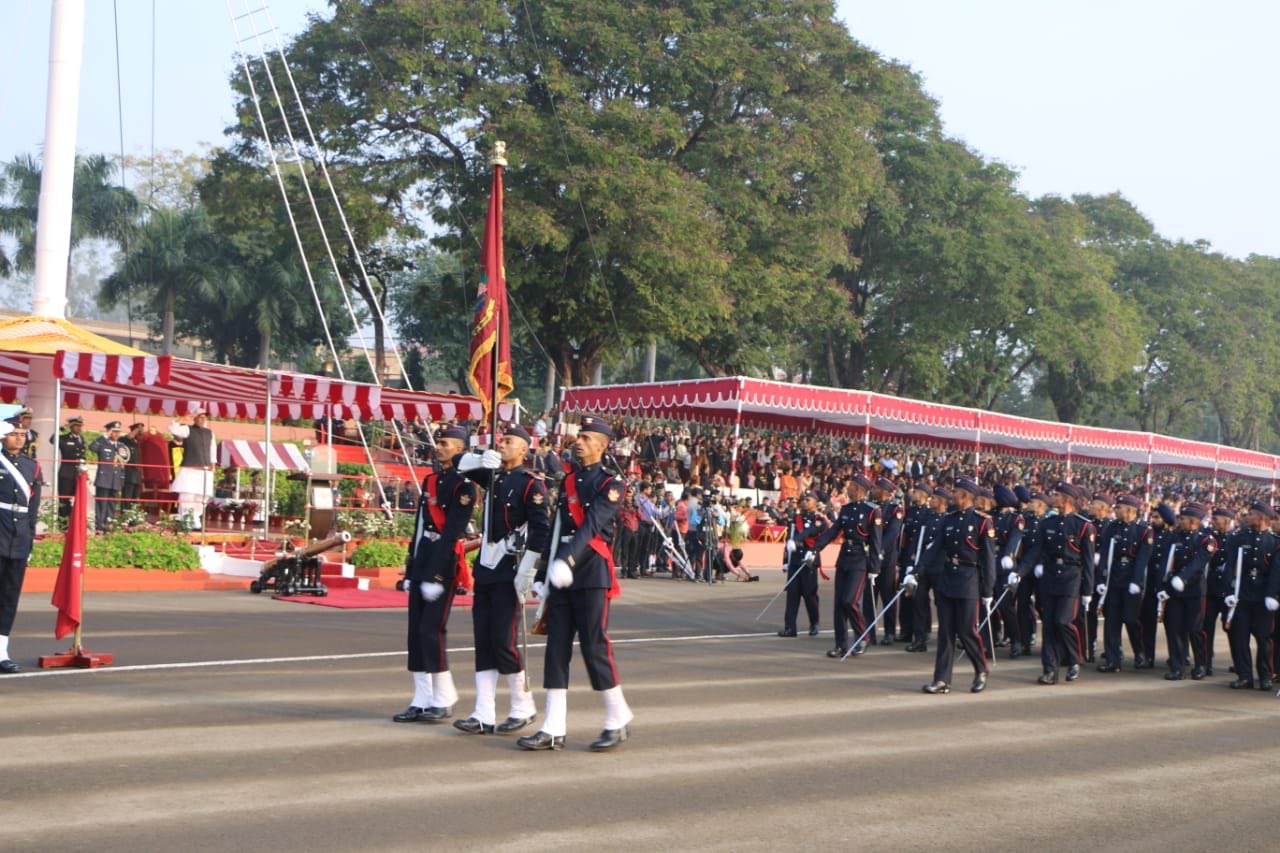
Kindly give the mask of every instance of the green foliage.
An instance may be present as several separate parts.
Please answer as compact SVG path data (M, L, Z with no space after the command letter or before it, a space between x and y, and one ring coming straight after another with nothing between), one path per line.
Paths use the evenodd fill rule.
M361 543L352 553L349 559L356 568L375 567L403 567L407 556L407 545L401 542L388 540L372 540Z
M132 531L89 537L86 544L85 566L89 568L132 568L177 571L201 568L197 550L185 538L148 531ZM29 565L37 567L55 567L60 565L64 546L62 538L49 538L37 542L33 548Z

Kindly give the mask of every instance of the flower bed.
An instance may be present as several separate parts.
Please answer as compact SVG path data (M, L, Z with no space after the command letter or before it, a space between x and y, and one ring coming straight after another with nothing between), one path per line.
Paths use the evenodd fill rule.
M129 531L89 537L86 544L85 566L91 568L129 568L177 572L201 568L199 553L186 539L174 535L145 531ZM63 536L44 538L34 545L29 563L30 567L56 567L60 565L64 545Z

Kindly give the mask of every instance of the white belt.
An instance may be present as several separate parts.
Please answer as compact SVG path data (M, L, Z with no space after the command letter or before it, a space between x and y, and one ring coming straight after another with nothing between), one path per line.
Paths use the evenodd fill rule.
M5 503L0 503L0 509L7 510L19 514L25 514L29 512L29 506L24 505Z
M434 542L440 540L440 534L435 532L427 531L422 532L422 538Z
M572 542L574 538L574 535L565 535L560 537L560 542L567 544Z

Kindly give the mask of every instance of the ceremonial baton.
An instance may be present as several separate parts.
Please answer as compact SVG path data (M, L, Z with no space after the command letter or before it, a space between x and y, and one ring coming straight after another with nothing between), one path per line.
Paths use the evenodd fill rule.
M991 652L990 670L996 669L996 659L993 626L991 623L991 615L995 610L996 606L994 602L988 610L986 621L986 625Z
M858 645L868 636L884 613L902 596L906 588L904 585L892 598L876 615L871 621L869 625L859 638L851 645L841 658L842 661L847 658Z
M1116 540L1113 535L1110 540L1108 548L1106 572L1104 578L1104 592L1099 598L1096 612L1101 613L1107 596L1110 591L1110 580Z
M1176 551L1177 543L1171 543L1168 557L1166 561L1166 568L1162 582L1163 583L1167 582L1171 572L1172 566ZM1167 599L1161 601L1157 596L1158 600L1156 617L1158 622L1162 622L1164 617L1165 608Z
M1237 555L1236 574L1234 584L1234 592L1233 597L1236 601L1237 605L1233 605L1229 610L1224 621L1224 627L1229 631L1231 627L1238 602L1241 583L1243 556L1244 548L1238 546Z
M802 565L787 581L784 586L768 603L758 616L753 621L758 622L765 614L769 609L786 590L803 572L808 566ZM785 566L782 568L785 570Z

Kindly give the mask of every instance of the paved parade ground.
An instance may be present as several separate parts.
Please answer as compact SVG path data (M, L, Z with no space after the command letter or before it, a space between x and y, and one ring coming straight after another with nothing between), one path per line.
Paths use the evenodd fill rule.
M342 610L289 604L240 592L89 594L85 609L87 646L116 654L117 667L91 672L36 673L33 659L66 646L50 638L54 615L44 595L25 597L14 633L14 657L28 672L0 680L4 732L0 754L0 850L322 850L955 849L1276 850L1275 792L1280 784L1280 702L1272 693L1231 691L1225 640L1219 634L1216 676L1203 682L1166 683L1159 670L1103 676L1088 667L1078 683L1037 686L1038 658L1000 659L986 694L968 695L969 664L958 660L955 694L934 697L919 692L931 675L932 657L882 647L840 664L824 657L832 635L780 639L781 600L760 624L752 621L782 581L768 571L761 583L708 586L651 579L629 582L613 609L612 634L625 693L636 715L630 740L608 755L585 750L600 729L604 711L575 659L566 750L553 754L516 750L513 737L463 735L449 725L393 724L412 693L403 658L404 610ZM468 716L473 696L469 611L456 610L451 623L452 666L461 696L454 718ZM540 713L541 648L530 651ZM830 584L824 585L823 616L828 619ZM507 711L504 681L497 712Z

